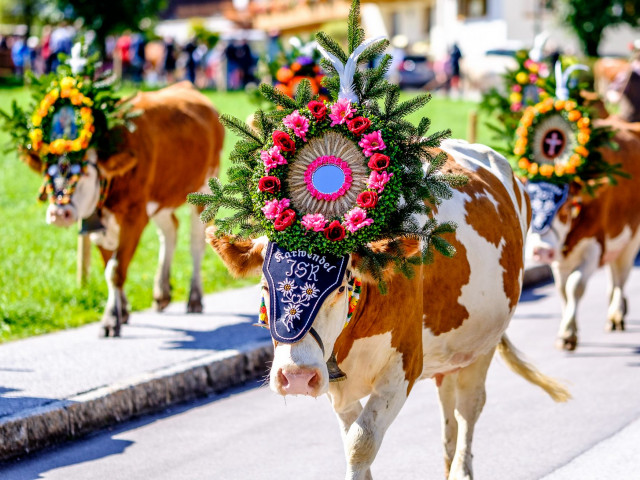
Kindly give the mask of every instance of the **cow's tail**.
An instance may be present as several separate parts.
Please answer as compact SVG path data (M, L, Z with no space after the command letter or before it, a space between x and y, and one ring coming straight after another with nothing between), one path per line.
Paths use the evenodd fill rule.
M562 383L541 373L536 367L521 358L521 353L511 343L504 333L497 348L502 358L510 369L530 382L538 386L547 392L554 401L559 402L565 402L571 398L570 393Z

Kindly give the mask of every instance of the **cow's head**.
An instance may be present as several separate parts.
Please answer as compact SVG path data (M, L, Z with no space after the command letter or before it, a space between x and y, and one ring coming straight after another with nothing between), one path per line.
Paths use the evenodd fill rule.
M125 149L120 153L112 155L105 160L99 159L95 149L89 148L85 153L82 163L70 162L65 154L58 157L54 161L46 163L38 156L30 152L21 152L22 160L32 169L44 176L44 182L40 192L41 201L49 198L50 202L46 214L46 223L62 227L68 227L81 219L89 217L96 209L100 200L101 192L101 181L109 180L113 177L131 169L135 163L133 155Z
M329 374L327 363L331 358L334 347L348 320L349 305L355 278L360 277L365 282L371 283L376 281L360 273L361 258L355 254L339 257L327 255L310 255L303 252L286 252L263 237L255 240L234 240L227 237L217 237L212 226L207 231L207 240L220 256L233 275L238 276L262 275L261 286L266 318L274 345L274 358L270 373L270 388L281 395L302 394L316 397L327 392L329 384ZM386 248L387 242L382 241L373 246L376 252ZM418 241L415 249L407 255L417 254Z
M528 241L528 253L533 260L540 263L549 264L559 259L564 244L570 231L572 223L579 214L582 202L580 194L580 186L576 184L568 184L561 186L544 182L527 182L526 188L531 200L532 215L531 230Z

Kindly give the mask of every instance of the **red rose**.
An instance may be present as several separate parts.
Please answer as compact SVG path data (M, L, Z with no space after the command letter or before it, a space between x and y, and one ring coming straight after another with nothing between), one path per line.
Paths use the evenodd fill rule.
M385 170L389 165L390 158L383 154L378 153L374 153L370 159L368 163L368 167L374 170L378 171Z
M284 230L288 227L295 221L296 217L296 212L292 209L288 209L283 212L277 216L274 222L274 227L276 231L280 231Z
M370 127L371 121L367 118L360 116L354 118L347 122L347 126L350 132L356 135L360 135Z
M325 118L327 111L327 107L323 102L314 100L308 103L308 107L311 113L317 121L321 121Z
M274 194L280 191L281 185L280 181L277 177L271 176L262 177L259 181L258 188L261 192L271 193Z
M369 209L375 207L378 201L378 197L377 192L373 191L364 191L358 195L357 199L357 203L360 207Z
M329 224L324 230L324 235L328 240L333 241L339 241L345 238L345 230L339 221L335 220Z
M275 130L272 135L273 141L274 141L274 145L280 147L281 150L285 152L291 152L291 153L295 152L295 143L287 133L279 130Z

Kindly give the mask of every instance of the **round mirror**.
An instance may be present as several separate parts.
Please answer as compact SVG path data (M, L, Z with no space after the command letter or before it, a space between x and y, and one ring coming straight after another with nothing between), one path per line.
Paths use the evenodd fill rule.
M329 165L323 165L316 169L312 177L312 181L313 185L318 192L325 194L332 194L337 192L342 188L345 183L345 174L342 169L335 165L327 164Z

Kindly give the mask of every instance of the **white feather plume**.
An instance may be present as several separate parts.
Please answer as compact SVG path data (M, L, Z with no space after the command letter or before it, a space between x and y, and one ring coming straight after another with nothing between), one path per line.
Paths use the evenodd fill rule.
M340 82L340 89L338 99L347 99L353 103L358 103L358 98L353 89L353 80L357 66L359 57L367 47L374 43L386 38L382 36L366 40L351 53L344 65L339 58L327 51L319 45L318 48L321 53L332 65L336 70L338 74Z
M589 71L589 69L586 65L580 64L576 64L569 66L563 73L562 69L561 62L557 61L555 65L556 91L556 98L563 100L569 100L569 90L567 85L570 76L574 71L578 70Z

